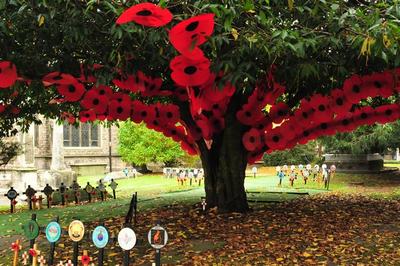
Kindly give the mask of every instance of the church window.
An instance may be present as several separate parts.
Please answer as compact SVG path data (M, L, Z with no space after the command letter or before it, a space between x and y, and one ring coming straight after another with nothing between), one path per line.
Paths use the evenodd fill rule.
M64 124L64 129L63 133L64 137L64 147L99 147L99 129L98 125L87 123L82 123L77 126L66 124Z

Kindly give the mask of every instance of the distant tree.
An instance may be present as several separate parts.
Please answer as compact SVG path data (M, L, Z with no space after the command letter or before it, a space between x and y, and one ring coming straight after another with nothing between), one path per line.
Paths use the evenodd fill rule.
M138 124L128 121L120 123L119 136L119 142L118 151L124 161L132 163L139 166L142 166L152 162L161 162L170 167L178 165L182 161L189 160L185 157L193 157L186 154L181 148L179 144L171 139L164 136L163 134L147 128L144 123Z
M305 145L299 145L295 147L290 150L276 151L269 154L265 154L263 157L264 164L268 166L287 165L291 165L311 163L317 161L316 142L311 142Z
M22 152L22 148L20 144L18 142L8 141L7 141L0 139L0 166L3 166L8 164L8 163Z
M327 153L347 153L356 154L381 153L381 154L394 149L400 146L400 140L399 136L400 132L400 123L398 120L397 122L389 124L369 126L363 126L350 133L339 133L334 136L321 138L321 141L324 146Z

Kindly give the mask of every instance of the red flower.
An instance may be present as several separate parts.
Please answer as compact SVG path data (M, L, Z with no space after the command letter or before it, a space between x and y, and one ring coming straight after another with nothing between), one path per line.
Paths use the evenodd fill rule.
M314 115L314 110L312 106L308 100L304 99L302 100L301 101L300 106L294 113L294 118L297 122L297 123L303 127L307 127L312 121L313 113Z
M314 111L313 115L312 116L312 120L317 123L320 122L327 122L332 120L333 116L332 110L330 109L328 97L317 94L311 98L310 103L311 107L313 107Z
M0 103L0 113L3 113L6 109L7 106L4 104Z
M338 115L344 114L350 111L352 104L351 102L347 100L347 98L342 90L338 89L336 89L331 91L330 96L330 107L333 112Z
M332 123L324 122L322 123L321 123L314 128L314 131L317 136L328 136L333 135L336 133L334 125Z
M38 255L35 249L32 248L28 250L30 251L28 252L30 256L34 257L38 257L36 256Z
M132 121L139 123L143 121L150 121L155 119L156 117L156 110L152 106L148 106L144 104L139 101L133 101L132 104L132 108L133 110L131 116Z
M18 77L17 75L17 71L16 66L12 63L8 61L0 61L0 88L7 88L13 85L16 81Z
M180 118L180 115L178 106L171 104L167 105L163 105L159 108L158 109L160 118L165 121L173 123L177 122Z
M349 102L353 104L358 104L362 98L363 99L364 99L368 97L368 90L362 89L362 86L363 82L360 76L356 75L353 75L353 76L345 80L343 88L344 93L346 96Z
M211 140L213 135L213 132L208 119L207 118L203 116L203 119L200 119L196 120L196 123L197 125L201 130L202 137L207 140Z
M394 86L394 82L393 75L389 72L384 72L382 73L376 73L362 77L362 88L367 90L369 93L369 97L381 96L386 98L391 96L393 94Z
M178 86L174 86L176 87L173 87L172 92L178 99L178 100L183 101L187 101L189 98L187 90L185 87Z
M284 133L280 127L272 129L269 133L268 131L265 138L265 144L272 150L280 150L284 149L286 144L287 140L285 137Z
M44 85L44 86L57 85L67 85L74 84L78 82L72 75L58 72L52 72L43 77L42 81Z
M99 93L99 95L103 95L108 97L112 97L113 93L113 90L108 86L104 85L97 85L99 86L94 86L91 88Z
M11 244L11 248L13 251L17 251L21 250L21 246L18 244L14 242Z
M380 106L375 109L376 113L376 121L379 123L383 124L396 121L396 120L400 118L400 108L398 104L389 104L391 105L386 105Z
M172 137L173 140L177 142L183 139L185 139L185 131L184 127L180 126L166 130L168 131L166 132L168 136Z
M254 109L250 109L249 105L246 104L243 108L236 113L236 117L242 124L251 126L256 124L266 117L260 110Z
M85 92L85 88L84 85L78 82L68 85L58 85L57 88L58 93L63 96L66 101L71 102L75 102L80 100Z
M270 130L272 129L272 122L270 118L266 116L261 120L253 125L253 127L260 131L260 132L265 133Z
M95 110L89 110L85 111L81 111L79 114L79 118L80 122L85 123L89 121L95 121L96 119L96 115L94 111Z
M126 120L130 117L131 113L131 101L123 100L119 101L118 99L115 99L110 101L108 106L109 110L109 117L114 120Z
M122 77L119 79L113 79L112 82L118 87L122 89L134 92L138 92L138 88L140 88L141 87L136 85L140 82L143 84L143 82L142 81L138 79L138 76L132 75L128 75L124 77ZM144 84L142 87L144 88Z
M336 128L337 132L350 132L356 128L357 126L358 125L354 123L352 113L346 113L346 114L335 117L334 123Z
M91 259L89 256L85 255L84 255L82 256L81 257L81 261L83 265L88 265L90 263Z
M210 62L207 58L203 57L197 60L192 60L187 58L183 56L176 56L170 63L170 67L172 71L171 77L178 85L186 87L189 86L198 86L204 84L209 79L210 73L209 66L210 68Z
M197 47L206 42L208 37L212 34L214 27L214 14L210 13L208 14L203 14L190 18L179 23L172 28L169 33L169 38L173 46L183 55L193 60L203 58L203 52Z
M254 152L250 152L247 157L247 161L249 164L253 164L254 163L257 161L258 161L263 157L264 153L263 151L258 151Z
M214 133L218 133L222 131L223 130L225 126L225 122L223 117L213 116L209 119L209 123L211 131L214 135Z
M67 112L63 112L61 115L61 118L64 120L68 121L69 124L74 124L75 122L75 118L72 114Z
M159 27L163 26L167 24L171 21L173 16L170 11L154 4L150 3L142 3L133 6L124 11L117 20L115 24L124 24L132 21L136 23L144 26L153 27Z
M280 102L275 105L272 106L269 112L269 114L271 118L274 123L280 123L288 116L289 112L289 107L284 103Z
M182 141L181 144L181 148L185 151L190 155L197 155L198 153L196 149L196 147L194 143L190 143L186 141Z
M254 151L261 147L262 145L260 133L257 129L253 128L252 128L243 135L242 140L244 147L249 151Z
M354 122L357 126L366 125L371 125L375 124L376 120L375 113L375 109L374 109L370 106L366 106L362 108L355 111L353 115Z
M303 129L301 133L295 138L296 140L299 144L305 144L309 141L316 138L316 132L311 129Z
M98 90L93 90L93 89L86 92L84 97L81 102L81 106L82 106L87 109L92 109L94 110L96 114L103 114L106 112L108 105L108 97L99 94Z

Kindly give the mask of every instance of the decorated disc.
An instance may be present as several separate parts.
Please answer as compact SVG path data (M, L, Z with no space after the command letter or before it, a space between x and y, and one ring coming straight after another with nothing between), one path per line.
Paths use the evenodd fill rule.
M16 198L18 194L14 189L10 189L7 193L6 195L8 199L12 200Z
M151 228L148 234L148 240L151 246L156 249L160 249L165 246L168 240L168 235L165 229L162 227L158 225L152 228Z
M77 242L81 241L84 235L85 230L82 222L78 220L75 220L70 223L68 230L69 237L70 237L72 241Z
M136 242L136 236L134 231L130 228L126 227L121 230L118 235L118 242L120 246L123 250L130 250L135 246Z
M105 247L107 244L109 240L109 235L107 229L103 226L97 226L94 230L92 234L92 240L95 246L100 249Z
M50 222L47 226L45 231L47 240L52 243L56 242L60 239L62 230L60 224L56 222Z
M39 233L39 226L37 222L33 220L30 220L26 225L25 223L24 229L24 233L26 237L30 240L32 240L38 237Z

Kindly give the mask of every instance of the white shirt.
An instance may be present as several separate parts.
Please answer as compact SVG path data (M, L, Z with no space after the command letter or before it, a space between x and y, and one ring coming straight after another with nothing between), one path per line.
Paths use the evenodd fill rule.
M257 168L255 167L252 168L252 173L257 173Z

